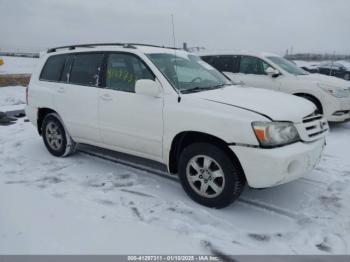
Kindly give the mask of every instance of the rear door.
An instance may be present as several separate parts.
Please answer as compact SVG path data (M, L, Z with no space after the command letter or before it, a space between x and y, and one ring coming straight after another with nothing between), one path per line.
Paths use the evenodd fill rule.
M56 90L56 94L54 98L54 102L58 112L73 138L80 142L101 142L100 139L98 123L98 88L100 83L99 80L104 54L100 52L86 52L68 55L61 76L61 81Z
M137 56L130 53L119 52L117 53L109 53L106 59L103 87L99 91L99 122L103 143L109 147L113 147L120 151L145 157L160 161L162 157L163 124L163 97L156 98L135 93L135 84L138 79L149 79L156 80L154 75L144 62Z

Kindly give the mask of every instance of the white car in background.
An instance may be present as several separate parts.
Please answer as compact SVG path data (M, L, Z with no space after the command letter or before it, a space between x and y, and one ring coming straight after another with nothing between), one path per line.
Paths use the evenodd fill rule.
M165 165L171 174L178 174L183 187L189 196L200 204L216 208L225 207L239 197L246 182L252 187L259 188L271 187L294 180L310 172L318 162L322 154L328 129L327 121L320 115L315 114L316 107L308 101L290 95L253 88L232 87L231 82L222 74L196 56L187 52L157 47L134 44L91 44L50 49L42 58L38 69L33 73L27 92L27 102L26 113L31 122L36 126L49 152L55 156L64 157L74 152L78 143L84 143L125 153L159 162Z
M311 74L300 68L293 63L275 54L263 53L230 52L224 53L214 53L201 55L202 59L217 69L222 72L234 82L245 86L263 88L278 91L306 98L315 104L319 113L323 114L328 121L333 122L341 122L350 120L350 82L338 78L317 74Z

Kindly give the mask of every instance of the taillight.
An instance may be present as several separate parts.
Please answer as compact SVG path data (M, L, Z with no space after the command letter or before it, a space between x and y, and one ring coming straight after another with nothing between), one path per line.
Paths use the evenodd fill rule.
M28 91L29 87L27 85L26 89L25 93L26 91L26 103L28 106Z

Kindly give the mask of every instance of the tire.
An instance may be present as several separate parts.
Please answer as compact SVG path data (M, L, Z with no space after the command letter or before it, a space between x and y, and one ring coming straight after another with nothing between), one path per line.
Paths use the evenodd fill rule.
M228 155L220 148L208 143L195 143L185 148L181 153L178 166L180 180L183 188L190 198L202 205L215 208L223 208L234 202L241 194L245 185L245 177L240 167L230 159Z
M57 157L65 157L75 152L77 144L72 139L63 125L59 116L54 113L50 113L45 116L42 125L42 135L44 143L48 151L53 155Z

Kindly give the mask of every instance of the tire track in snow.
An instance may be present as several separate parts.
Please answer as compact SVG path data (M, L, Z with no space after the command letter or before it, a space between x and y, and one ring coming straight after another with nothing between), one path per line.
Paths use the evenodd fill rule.
M135 172L139 173L140 170L145 171L151 174L153 174L172 181L179 183L179 179L175 176L169 175L168 173L143 165L131 162L130 161L118 158L115 158L111 156L94 152L89 150L78 150L82 153L90 156L95 157L116 163L132 168ZM292 212L271 204L265 203L244 197L240 197L236 202L265 212L271 212L284 217L295 220L298 216L298 214Z

